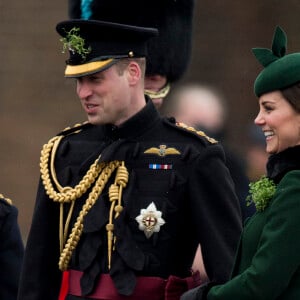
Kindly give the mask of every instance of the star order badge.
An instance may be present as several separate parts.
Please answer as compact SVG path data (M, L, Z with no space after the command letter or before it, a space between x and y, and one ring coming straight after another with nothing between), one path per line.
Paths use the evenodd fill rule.
M139 225L139 229L143 231L144 231L146 238L150 238L154 232L158 232L160 231L160 227L165 224L165 222L162 217L162 212L157 210L157 209L154 203L152 201L146 209L141 209L140 211L140 215L135 218Z

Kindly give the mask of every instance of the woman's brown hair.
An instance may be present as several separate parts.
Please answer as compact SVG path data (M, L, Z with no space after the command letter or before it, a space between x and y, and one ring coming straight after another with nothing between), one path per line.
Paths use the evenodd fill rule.
M284 97L292 106L299 114L300 112L300 82L297 82L297 83L293 85L281 90L282 93Z

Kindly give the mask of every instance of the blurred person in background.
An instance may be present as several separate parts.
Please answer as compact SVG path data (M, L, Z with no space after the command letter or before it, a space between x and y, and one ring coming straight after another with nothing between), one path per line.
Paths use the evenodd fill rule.
M0 300L16 300L17 298L19 279L24 252L24 247L18 222L18 209L13 205L11 200L0 194L0 241L1 239L0 248Z
M220 141L223 146L226 158L226 164L229 169L234 182L237 194L239 198L242 214L243 221L255 213L255 208L253 204L247 207L246 199L249 189L249 180L246 174L245 162L226 145L225 138L225 127L227 115L227 109L224 97L217 89L211 86L197 83L185 83L177 86L172 90L170 94L164 102L161 108L162 114L170 117L174 116L177 122L181 122L198 130L204 131L208 135ZM199 270L203 282L209 281L203 261L201 245L199 245L192 267L193 270Z
M254 121L256 125L260 127L264 134L266 142L266 151L269 155L266 167L268 173L250 186L250 198L255 204L257 211L246 223L242 234L231 278L227 283L221 285L211 282L189 291L182 296L180 300L251 300L263 299L274 300L300 300L300 217L300 98L300 52L287 54L287 37L281 27L277 26L273 37L272 48L253 48L253 53L263 68L257 77L254 84L254 92L258 99L259 111Z
M226 158L226 163L235 184L236 191L239 198L241 207L243 220L251 216L255 211L254 205L246 206L246 199L249 189L249 180L246 173L246 161L238 155L227 145L226 138L226 126L228 111L225 99L221 92L213 86L196 83L185 83L177 86L173 89L161 108L162 114L175 117L177 122L181 122L198 130L204 131L209 136L214 138L222 143Z
M157 109L161 107L163 101L170 91L172 86L178 82L184 75L190 62L192 45L193 23L195 0L164 0L160 1L146 0L108 0L68 0L68 14L71 19L100 19L106 21L115 22L132 25L157 28L160 34L148 42L148 50L145 81L145 94L151 98Z

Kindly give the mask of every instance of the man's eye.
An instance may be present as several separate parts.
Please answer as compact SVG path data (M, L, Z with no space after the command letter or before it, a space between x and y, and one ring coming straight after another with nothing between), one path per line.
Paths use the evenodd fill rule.
M91 81L95 81L98 82L102 81L103 78L99 76L91 76L90 79Z

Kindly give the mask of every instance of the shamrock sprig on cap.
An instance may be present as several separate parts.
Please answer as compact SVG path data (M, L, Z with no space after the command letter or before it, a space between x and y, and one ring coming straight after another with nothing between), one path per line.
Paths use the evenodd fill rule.
M276 191L276 186L274 182L270 179L263 175L258 181L250 183L249 186L249 194L246 199L247 206L248 206L253 203L254 203L257 211L260 212L264 210L268 205L270 201L274 195Z
M80 28L74 27L68 32L67 32L66 36L60 39L60 40L63 44L63 48L62 52L65 53L67 49L68 50L72 52L73 54L75 53L79 54L82 58L84 60L85 60L87 55L91 52L91 47L86 48L85 45L85 40L78 34L80 30Z

